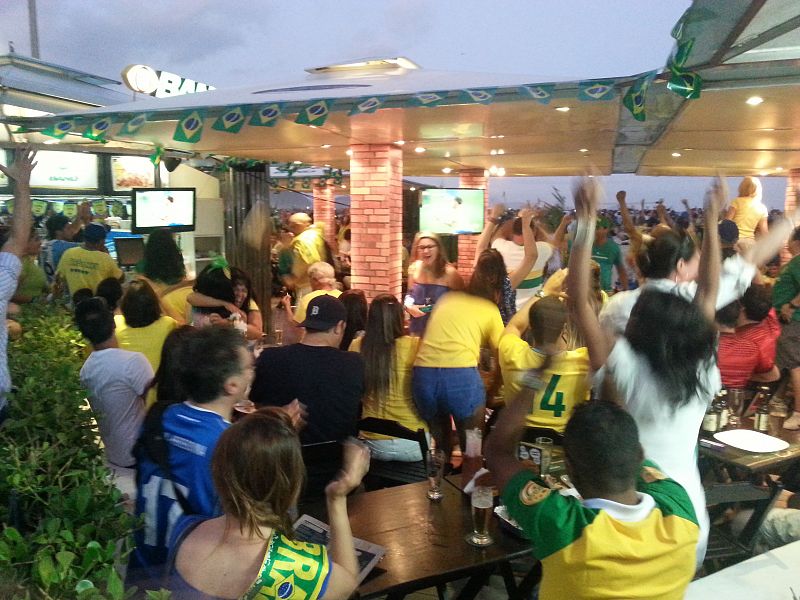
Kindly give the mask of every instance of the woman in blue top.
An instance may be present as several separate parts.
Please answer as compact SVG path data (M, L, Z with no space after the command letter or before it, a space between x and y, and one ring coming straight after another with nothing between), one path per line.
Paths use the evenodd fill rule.
M439 235L429 232L419 232L414 238L411 255L415 258L408 270L408 290L404 303L406 311L410 316L409 333L415 336L422 336L433 306L443 294L450 290L460 290L464 288L464 283L455 266L447 262Z
M172 592L172 600L251 599L346 599L355 591L359 569L347 513L346 495L359 485L369 466L369 450L354 442L345 442L343 465L340 475L325 488L330 527L329 547L295 540L289 510L296 502L304 483L305 473L298 436L287 413L277 408L265 408L242 419L223 433L215 449L211 466L213 479L224 513L218 518L185 517L175 525L171 545L170 575L164 586Z

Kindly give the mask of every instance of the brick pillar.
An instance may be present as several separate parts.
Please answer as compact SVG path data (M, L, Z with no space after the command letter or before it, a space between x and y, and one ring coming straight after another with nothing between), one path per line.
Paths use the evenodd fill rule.
M313 188L313 203L314 223L323 228L325 238L331 248L335 249L336 230L335 225L335 193L333 185L319 186L314 185Z
M458 257L457 266L459 273L466 283L471 278L473 267L473 263L479 235L458 235ZM470 169L459 172L459 188L484 189L484 206L485 214L488 210L488 177L485 173L484 169Z
M800 185L800 169L793 169L788 173L785 197L784 212L789 216L797 207L798 203L797 190ZM788 250L787 246L784 246L781 252L781 265L786 264L792 257Z
M402 228L403 214L402 191L402 153L400 148L389 144L353 145L350 166L352 288L364 290L369 300L380 293L391 293L399 298L401 293L402 273Z

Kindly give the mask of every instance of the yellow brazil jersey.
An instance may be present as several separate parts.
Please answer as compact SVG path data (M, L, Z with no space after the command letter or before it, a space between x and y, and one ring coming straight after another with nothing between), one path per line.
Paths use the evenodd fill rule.
M362 418L370 417L393 420L413 431L420 429L427 430L427 426L418 414L412 395L412 386L411 382L413 365L420 338L409 336L403 336L395 340L395 351L387 396L381 402L373 398L364 398L363 405ZM349 351L360 352L363 338L358 337L351 343ZM365 432L361 436L371 439L391 439L387 436Z
M316 290L305 295L298 300L297 306L294 315L294 319L298 324L305 320L308 304L314 298L324 295L329 295L337 298L341 296L342 292L338 290Z
M533 554L542 563L543 575L538 597L543 600L623 599L680 600L694 575L699 528L691 500L682 487L659 472L653 463L645 462L637 486L639 503L635 505L625 505L599 498L581 501L571 496L563 496L547 487L530 472L520 471L509 481L503 492L503 502L529 539L534 541Z
M468 368L477 366L481 347L497 348L503 329L503 324L497 305L483 298L461 292L452 291L445 294L436 303L429 319L414 365L420 367L449 368Z
M127 326L123 315L116 315L115 320L117 340L121 348L131 351L140 352L145 355L152 367L155 374L160 364L162 347L168 334L177 327L176 321L169 316L163 316L148 326L135 328ZM146 408L150 407L155 401L155 389L151 389L146 398Z
M547 427L563 432L575 406L588 399L591 385L589 375L590 365L587 348L583 347L573 351L565 351L553 357L550 366L544 374L545 388L536 392L527 419L527 425L534 427ZM544 355L531 348L526 341L513 334L507 334L502 337L499 347L499 362L504 384L504 399L507 405L518 394L521 388L520 380L529 370L540 368L544 361Z
M99 283L105 279L110 278L118 279L122 276L122 272L115 261L105 252L94 250L88 250L82 247L76 247L66 250L58 264L56 272L66 281L70 295L83 288L90 288L94 294Z

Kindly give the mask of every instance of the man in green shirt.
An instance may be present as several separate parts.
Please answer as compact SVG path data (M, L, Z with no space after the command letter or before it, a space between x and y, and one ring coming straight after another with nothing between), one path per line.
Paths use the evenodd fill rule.
M595 240L592 249L592 259L600 265L600 279L602 289L607 292L613 292L614 288L613 273L613 268L616 267L621 289L628 290L628 278L620 247L608 236L611 224L607 217L601 216L597 221Z
M783 428L791 430L800 429L800 226L794 230L788 242L788 249L793 257L781 270L773 288L773 305L784 324L777 345L776 364L781 370L790 369L792 385L794 392L794 412L784 423Z

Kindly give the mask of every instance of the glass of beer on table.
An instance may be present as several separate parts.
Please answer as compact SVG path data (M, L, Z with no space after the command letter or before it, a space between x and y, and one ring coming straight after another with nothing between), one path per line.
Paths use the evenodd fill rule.
M436 501L440 500L443 496L441 489L441 485L446 457L444 451L440 449L430 449L427 454L427 474L429 481L429 489L426 496L431 500Z
M476 486L471 495L471 508L473 531L467 535L466 540L469 544L480 547L492 544L494 541L489 534L489 523L491 514L493 510L493 491L492 487L486 486Z

